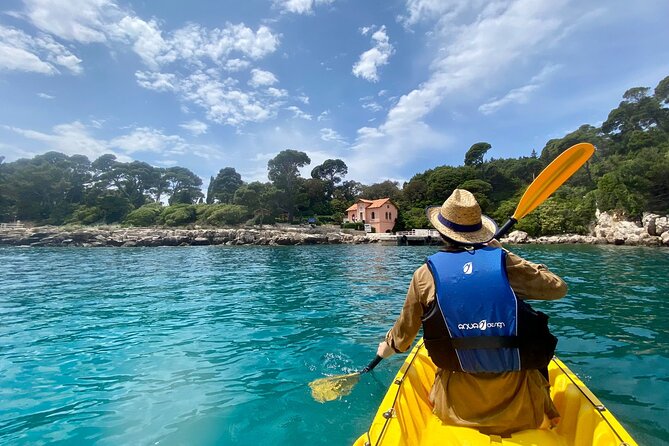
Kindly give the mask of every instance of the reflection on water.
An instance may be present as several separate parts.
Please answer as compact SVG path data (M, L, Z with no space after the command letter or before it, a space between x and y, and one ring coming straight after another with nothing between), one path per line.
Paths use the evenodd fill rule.
M373 358L377 344L398 315L412 273L435 248L367 246L259 247L204 247L133 249L0 249L0 312L2 319L0 326L0 444L256 444L348 444L366 429L390 381L403 359L400 355L383 362L372 374L366 374L348 397L322 405L311 399L307 383L320 377L359 370ZM544 263L563 276L571 287L567 299L535 304L551 316L551 325L559 337L558 354L581 376L642 444L662 444L669 435L666 425L669 382L663 372L669 364L668 334L669 250L591 246L521 246L513 249L530 259Z

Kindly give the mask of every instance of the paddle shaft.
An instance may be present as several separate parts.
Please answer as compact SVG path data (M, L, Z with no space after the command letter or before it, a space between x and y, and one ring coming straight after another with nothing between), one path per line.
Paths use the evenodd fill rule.
M371 371L381 362L383 358L380 356L376 355L374 359L359 373L361 374L366 373Z
M517 222L516 218L510 217L504 225L498 229L498 230L495 234L494 238L498 240L509 232L513 226L517 223Z

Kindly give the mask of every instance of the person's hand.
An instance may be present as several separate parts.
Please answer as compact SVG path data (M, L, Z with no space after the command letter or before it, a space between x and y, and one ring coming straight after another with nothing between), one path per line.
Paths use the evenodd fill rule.
M385 359L393 355L395 352L385 340L384 340L379 343L377 351L377 355Z

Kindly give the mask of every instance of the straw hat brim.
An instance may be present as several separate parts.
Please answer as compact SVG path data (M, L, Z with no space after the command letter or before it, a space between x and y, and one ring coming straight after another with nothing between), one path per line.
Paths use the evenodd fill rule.
M445 236L457 242L475 244L486 243L493 239L498 227L495 221L485 215L481 215L482 224L482 228L476 231L470 232L464 232L456 231L446 226L439 221L438 216L441 210L441 206L434 206L426 208L426 214L428 219L435 229Z

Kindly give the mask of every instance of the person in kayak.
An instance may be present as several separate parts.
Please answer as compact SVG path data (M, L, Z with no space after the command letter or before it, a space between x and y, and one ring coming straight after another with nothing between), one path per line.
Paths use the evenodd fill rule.
M553 426L559 421L559 414L550 397L546 366L553 354L557 340L548 332L547 316L532 309L523 299L555 300L566 296L567 284L544 265L532 263L502 248L498 241L493 239L497 226L493 220L482 214L475 197L465 189L456 189L442 205L426 209L428 219L444 238L445 246L414 272L400 316L378 347L377 354L383 358L409 350L422 325L426 349L438 369L430 395L433 411L445 424L476 428L484 434L506 435L520 430Z

